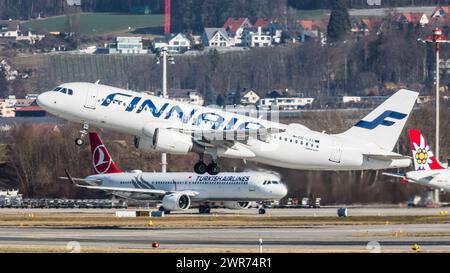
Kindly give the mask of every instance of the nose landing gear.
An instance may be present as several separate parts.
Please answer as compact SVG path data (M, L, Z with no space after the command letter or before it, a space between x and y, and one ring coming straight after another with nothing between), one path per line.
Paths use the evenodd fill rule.
M88 133L89 128L89 124L85 122L82 125L82 129L79 131L80 135L75 141L75 144L78 146L83 146L85 143L85 139Z

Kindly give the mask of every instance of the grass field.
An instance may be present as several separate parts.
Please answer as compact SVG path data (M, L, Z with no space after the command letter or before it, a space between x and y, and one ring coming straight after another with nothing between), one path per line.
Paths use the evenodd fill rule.
M328 17L330 14L330 10L327 10L320 9L316 10L300 10L298 11L299 19L307 19L311 20L318 19L322 19Z
M83 13L79 15L80 33L82 35L97 35L127 32L138 28L161 27L163 26L164 19L164 15L139 15L112 13ZM27 21L23 23L24 27L31 30L40 30L52 32L64 31L67 19L67 16L62 16L51 17L43 19Z
M0 227L10 227L12 226L21 227L107 227L111 228L128 227L169 228L208 228L253 227L293 227L306 226L347 225L380 225L403 224L441 224L450 223L450 216L393 216L379 217L375 216L353 217L340 218L334 217L283 217L285 216L273 217L268 215L262 216L242 216L237 217L225 216L212 216L208 217L194 216L181 216L158 218L117 218L110 214L94 214L82 215L74 213L53 214L41 213L25 213L21 214L0 214Z

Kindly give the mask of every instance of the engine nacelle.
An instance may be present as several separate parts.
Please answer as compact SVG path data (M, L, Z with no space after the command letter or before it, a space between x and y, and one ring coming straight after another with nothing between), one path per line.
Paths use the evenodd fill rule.
M245 209L249 208L250 204L250 202L242 201L238 202L234 201L227 201L223 203L224 207L229 209L238 210Z
M189 196L184 194L179 194L173 193L175 194L165 195L162 201L162 205L166 211L178 211L185 210L189 209L189 208L191 204L191 200Z
M192 139L190 135L185 134L171 130L159 128L154 131L152 137L146 136L140 137L135 139L135 144L136 148L146 151L155 150L166 153L173 154L179 154L183 155L189 153L193 147L193 143Z

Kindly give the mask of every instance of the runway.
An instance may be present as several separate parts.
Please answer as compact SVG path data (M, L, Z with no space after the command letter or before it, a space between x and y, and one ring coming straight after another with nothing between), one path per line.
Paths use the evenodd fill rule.
M259 238L263 238L263 246L266 252L369 252L373 251L388 252L410 252L413 244L418 243L424 252L450 252L450 224L430 225L418 225L364 226L336 226L284 228L242 228L210 229L206 228L196 229L168 229L122 228L109 229L101 228L68 228L6 227L0 228L0 245L8 245L25 246L29 245L66 247L69 242L77 242L81 248L88 247L126 249L152 249L151 243L157 240L162 250L185 250L200 251L204 249L233 249L252 250L257 251L259 247Z
M80 251L92 252L115 251L126 252L143 251L152 252L152 242L157 241L161 246L155 251L166 252L259 252L259 238L263 239L263 252L412 252L411 248L413 244L419 244L421 252L450 252L450 217L440 215L442 208L433 209L382 207L349 207L349 215L356 218L348 217L344 223L336 215L337 207L316 209L269 209L265 216L258 215L255 209L238 211L215 209L212 215L200 215L193 210L160 218L147 218L159 223L152 227L145 226L148 220L123 219L108 226L93 226L89 219L95 219L107 221L116 221L113 216L114 210L0 210L0 252L9 251L31 251L42 248L56 248L58 252L70 251L74 244L80 246ZM432 222L421 222L404 224L384 222L384 219L396 219L388 217L408 217L408 221L427 216ZM5 223L15 217L22 217L25 225L9 226ZM296 221L282 226L274 225L285 217L295 217ZM213 225L218 218L226 224L230 221L243 221L238 225ZM241 224L252 219L260 220L252 227ZM32 224L38 218L57 223L50 226L45 222ZM89 224L72 225L70 221L74 221L74 217ZM371 217L366 223L360 217ZM199 227L192 227L192 222L198 223ZM374 219L383 219L374 223ZM327 222L322 222L325 217Z

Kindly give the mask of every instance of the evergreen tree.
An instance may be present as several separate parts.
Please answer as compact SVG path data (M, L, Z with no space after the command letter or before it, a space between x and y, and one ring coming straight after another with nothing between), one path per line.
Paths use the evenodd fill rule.
M8 94L8 83L5 77L5 73L1 67L0 69L0 98L5 98Z
M351 26L349 15L347 7L346 0L333 0L332 6L332 10L329 22L327 29L327 34L328 38L332 40L336 40L340 39L350 30Z

